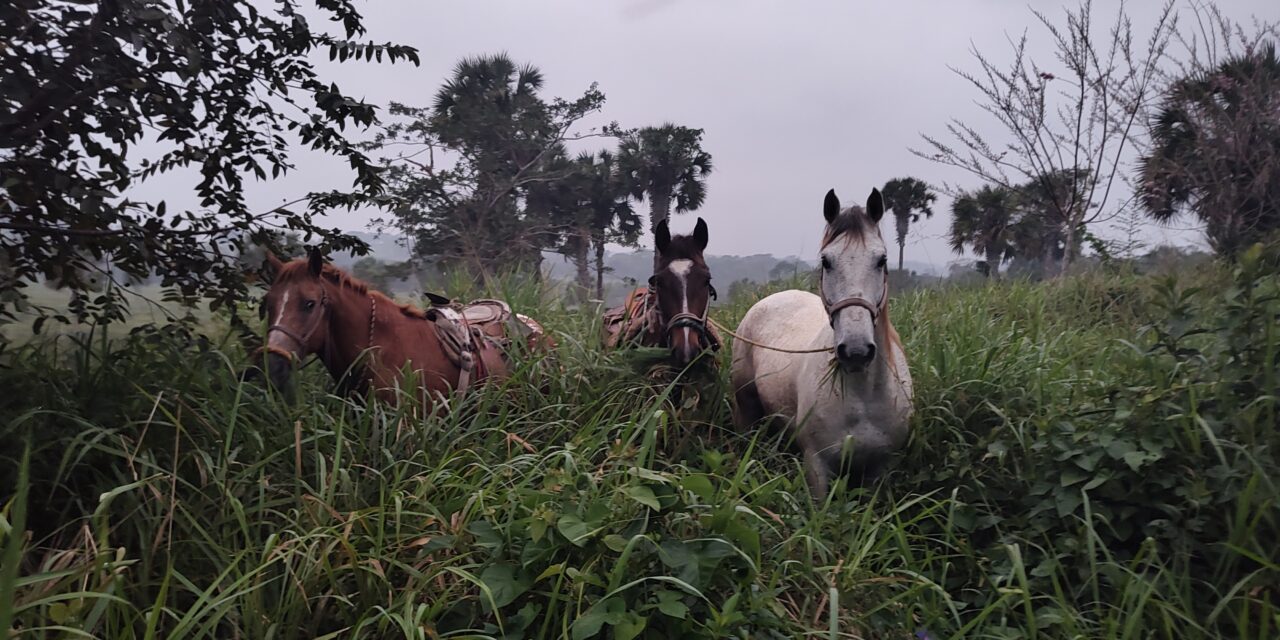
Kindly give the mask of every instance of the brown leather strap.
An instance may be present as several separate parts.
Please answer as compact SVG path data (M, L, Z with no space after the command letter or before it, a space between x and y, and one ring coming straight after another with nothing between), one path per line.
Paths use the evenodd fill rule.
M274 331L282 333L294 341L298 346L300 351L305 351L307 347L307 342L324 320L327 312L328 302L327 292L323 285L321 285L321 298L319 302L320 312L314 316L306 331L300 336L284 326L274 324L269 326L267 330L267 335Z
M459 376L455 391L458 395L463 395L468 390L471 374L471 366L462 366L460 370Z
M828 316L829 322L834 325L835 314L844 309L855 306L865 309L870 313L872 324L876 323L887 301L888 289L887 269L884 274L881 297L879 302L874 304L865 298L856 296L842 299L834 303L829 302L825 293L823 278L820 273L819 284L819 295Z
M834 318L834 315L839 311L849 307L860 307L866 310L870 313L873 325L877 321L879 314L879 307L863 297L849 297L827 306L827 312L828 316Z
M718 351L721 345L708 328L707 313L700 316L690 313L677 313L665 324L665 333L669 340L670 333L675 329L684 327L691 328L699 334L699 344L704 348L710 348L714 351Z

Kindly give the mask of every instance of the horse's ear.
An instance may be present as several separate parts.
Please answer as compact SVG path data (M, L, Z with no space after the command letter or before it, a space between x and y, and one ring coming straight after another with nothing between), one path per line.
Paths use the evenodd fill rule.
M309 251L309 257L308 264L310 272L314 276L319 277L322 272L324 264L324 259L323 255L318 247L312 247Z
M670 246L671 238L667 220L663 220L655 227L655 247L659 253L666 253Z
M708 244L709 238L708 227L704 220L700 217L698 217L694 232L694 239L700 251L705 250Z
M825 196L824 205L824 218L828 224L832 223L840 213L840 203L834 189L830 189Z
M276 256L274 252L268 249L261 269L262 277L268 284L272 283L281 271L283 267L283 262Z
M879 223L884 214L885 209L882 194L877 188L873 188L871 193L867 200L866 209L867 213L873 222Z

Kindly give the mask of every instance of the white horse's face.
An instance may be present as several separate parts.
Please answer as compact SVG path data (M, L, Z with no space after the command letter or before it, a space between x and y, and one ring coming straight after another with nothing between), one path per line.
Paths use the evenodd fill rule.
M877 355L876 315L882 307L887 291L887 250L877 224L885 212L879 190L873 190L865 211L854 206L842 211L833 190L828 193L824 209L827 225L820 257L821 281L821 295L828 308L848 299L861 299L878 310L874 313L863 305L851 305L835 310L829 319L832 325L837 360L846 372L864 371Z

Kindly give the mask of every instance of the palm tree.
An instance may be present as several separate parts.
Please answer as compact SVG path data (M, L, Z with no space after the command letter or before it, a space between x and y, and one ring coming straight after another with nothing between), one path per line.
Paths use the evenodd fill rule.
M895 218L897 235L897 243L899 247L899 271L903 270L905 243L910 224L919 222L921 212L927 219L933 215L931 204L938 198L931 190L928 184L914 178L907 177L893 179L886 183L882 189L882 195L886 206L891 209Z
M504 53L461 59L450 76L436 93L427 126L441 144L465 158L468 175L461 178L475 182L471 195L451 203L456 215L451 216L448 236L457 246L472 272L482 281L490 271L518 268L539 277L542 254L554 225L549 216L554 208L524 206L531 185L538 185L572 163L556 139L554 120L546 102L538 94L543 85L543 73L532 65L519 66ZM536 174L540 181L529 180Z
M998 278L999 264L1012 255L1010 227L1016 222L1017 202L1017 193L1010 189L987 185L972 193L961 193L952 204L952 220L950 234L950 247L958 254L963 254L967 245L973 252L985 256L985 273L988 278Z
M443 144L452 146L464 143L472 147L509 149L516 155L529 149L518 149L520 142L543 142L549 133L546 103L537 95L543 84L543 75L539 69L531 65L519 66L504 53L462 59L455 67L452 75L437 92L433 104L431 124ZM514 164L521 164L533 158L517 157ZM527 145L541 150L541 145Z
M1139 194L1146 213L1159 222L1167 222L1187 209L1203 223L1209 242L1218 253L1229 257L1280 227L1280 136L1276 113L1280 113L1280 60L1273 42L1251 53L1230 58L1211 71L1186 77L1172 85L1151 127L1152 150L1141 160Z
M615 155L607 151L601 151L592 161L592 168L586 202L591 215L589 226L595 253L596 298L603 299L603 282L605 247L607 243L612 242L626 246L636 245L642 230L642 221L632 208L627 187L618 171L618 164Z
M657 127L646 127L623 139L620 145L618 159L620 173L632 196L641 202L647 196L650 204L650 231L655 230L658 224L668 219L674 199L674 210L678 213L696 210L703 204L706 196L706 178L712 172L711 155L701 148L702 130L667 123Z

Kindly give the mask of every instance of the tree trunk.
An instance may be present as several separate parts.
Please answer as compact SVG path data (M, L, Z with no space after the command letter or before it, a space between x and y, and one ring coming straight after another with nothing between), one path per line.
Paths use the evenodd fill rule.
M589 298L591 287L591 278L589 260L589 256L591 245L591 234L589 228L584 226L579 228L574 249L574 261L576 265L578 293L580 300L584 301Z
M663 221L668 220L670 211L671 193L670 187L665 187L650 194L650 212L651 234L655 232L658 225ZM654 259L654 271L658 270L659 262L657 252L655 246Z
M897 240L899 251L898 270L902 271L904 267L904 250L906 237L909 229L910 219L909 215L895 215L895 220L897 235Z
M603 301L604 297L603 292L603 279L605 251L605 244L603 236L596 238L595 244L596 260L595 266L596 272L596 298Z
M1000 250L988 248L986 252L987 272L988 279L995 280L999 280L999 274Z
M1064 243L1064 252L1058 276L1062 277L1067 274L1072 262L1076 249L1075 226L1069 226L1066 231Z

